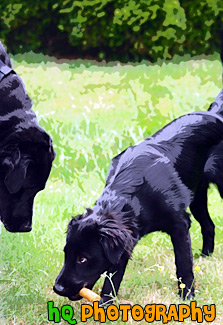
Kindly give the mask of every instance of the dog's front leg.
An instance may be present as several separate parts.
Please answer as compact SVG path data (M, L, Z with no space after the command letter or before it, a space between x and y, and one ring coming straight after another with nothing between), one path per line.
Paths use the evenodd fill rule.
M179 294L181 298L186 299L191 299L194 295L194 289L193 260L192 256L191 243L189 230L189 226L183 219L182 222L177 223L172 229L170 234L174 249L175 255L176 271L178 280L179 288Z
M200 224L203 237L203 244L202 255L205 256L209 256L214 250L215 225L214 225L213 221L212 221L208 211L208 199L207 197L208 185L207 181L203 180L199 186L198 188L194 199L190 206L190 209L195 218Z
M115 297L117 294L127 265L129 257L125 256L123 256L117 265L113 265L108 269L107 273L102 290L101 295L100 305L104 304L105 303L111 303L114 299L111 297Z

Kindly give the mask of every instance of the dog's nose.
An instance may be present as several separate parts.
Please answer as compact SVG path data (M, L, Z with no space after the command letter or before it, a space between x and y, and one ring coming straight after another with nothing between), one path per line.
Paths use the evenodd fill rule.
M26 226L22 226L20 229L20 232L30 232L32 230L32 226L30 225L24 225Z
M60 295L64 295L66 293L66 289L61 285L56 283L53 288L53 289L56 293Z

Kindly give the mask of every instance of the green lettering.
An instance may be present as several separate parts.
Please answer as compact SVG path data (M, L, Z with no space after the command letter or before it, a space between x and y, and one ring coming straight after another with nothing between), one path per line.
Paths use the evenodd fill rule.
M64 305L61 310L61 314L62 318L70 324L72 324L72 325L77 323L76 319L72 319L74 313L73 308L69 305Z
M60 313L58 309L58 308L53 306L54 304L54 302L53 301L49 301L50 302L47 302L48 318L49 321L54 321L54 323L59 323L60 321Z

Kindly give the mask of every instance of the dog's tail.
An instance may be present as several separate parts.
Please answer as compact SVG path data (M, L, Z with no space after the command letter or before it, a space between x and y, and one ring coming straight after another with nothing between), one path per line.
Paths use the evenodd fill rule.
M210 106L208 110L209 111L212 113L219 114L221 116L223 116L223 88L220 93L218 95L215 100ZM223 23L221 27L220 38L220 44L221 48L220 52L220 56L222 64L223 66Z
M222 117L223 117L223 88L221 91L215 99L213 103L210 106L208 110L209 111L212 113L216 114Z
M222 141L214 147L210 153L209 157L205 165L204 172L204 176L207 182L209 183L213 183L217 185L219 192L222 198L223 198L223 159L222 160L223 154L223 141ZM220 93L218 95L215 100L210 106L208 110L210 113L214 113L222 117L223 117L223 88ZM221 50L220 55L223 66L223 25L222 23L220 36L221 38Z

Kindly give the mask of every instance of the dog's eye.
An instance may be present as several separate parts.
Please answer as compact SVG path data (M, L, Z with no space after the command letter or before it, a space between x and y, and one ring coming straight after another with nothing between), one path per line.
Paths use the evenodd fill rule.
M83 264L87 263L87 258L83 257L78 257L77 260L78 265L79 264Z

